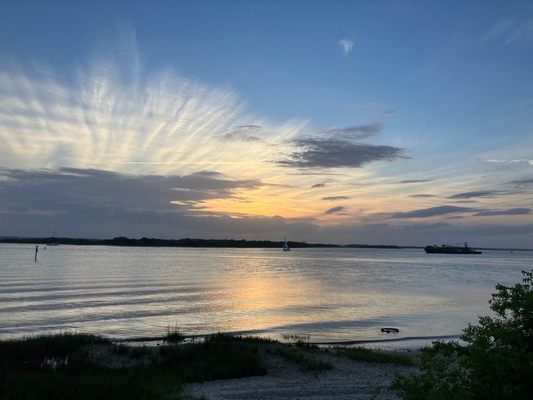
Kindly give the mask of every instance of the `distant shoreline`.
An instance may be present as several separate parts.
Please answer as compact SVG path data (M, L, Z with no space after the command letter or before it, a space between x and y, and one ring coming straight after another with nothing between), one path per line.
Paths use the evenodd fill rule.
M205 248L283 248L283 241L232 239L197 239L193 238L175 239L166 239L150 238L144 237L139 239L123 237L117 237L110 239L71 238L57 237L9 237L5 236L0 238L0 244L4 243L19 244L37 244L48 245L52 244L69 245L95 245L129 247L172 247ZM396 249L423 249L425 246L408 246L377 244L350 244L346 245L317 243L311 243L292 241L288 241L289 248L341 248ZM503 248L475 247L479 250L508 251L533 251L533 249L515 248Z
M55 237L4 237L0 239L0 243L29 244L39 244L48 245L52 244L73 245L97 245L131 247L191 247L214 248L283 248L283 241L240 240L234 239L195 239L191 238L179 239L168 239L146 238L137 239L124 237L116 237L112 239L61 238ZM382 245L354 244L347 245L329 244L288 241L289 247L294 248L375 248L390 249L423 248L412 246Z

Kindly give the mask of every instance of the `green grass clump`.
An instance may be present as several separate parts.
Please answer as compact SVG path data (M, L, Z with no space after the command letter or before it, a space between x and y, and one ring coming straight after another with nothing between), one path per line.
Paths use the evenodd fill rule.
M315 350L319 348L317 345L313 344L310 343L310 337L311 336L307 335L286 334L282 336L283 340L287 343L291 343L300 348L315 349Z
M239 338L220 334L209 337L203 343L194 343L181 346L165 346L160 349L159 367L174 370L187 382L197 382L209 380L234 378L267 374L266 370L256 345Z
M396 364L408 366L414 365L413 360L407 356L400 354L386 353L381 351L369 349L361 347L354 347L350 348L338 348L337 353L348 358L357 361L362 361L375 363Z
M30 370L36 368L40 368L44 359L54 359L63 362L69 355L71 364L82 362L79 358L84 358L83 349L92 344L109 344L109 341L99 336L85 334L63 333L56 335L44 335L26 338L19 340L12 340L0 341L0 368L22 369Z
M298 365L298 366L307 371L311 371L318 372L326 370L332 369L332 367L329 363L310 357L301 350L294 348L284 347L280 347L277 352L281 356L291 362Z
M171 330L169 329L163 339L165 342L175 344L183 342L185 338L184 334L176 329Z

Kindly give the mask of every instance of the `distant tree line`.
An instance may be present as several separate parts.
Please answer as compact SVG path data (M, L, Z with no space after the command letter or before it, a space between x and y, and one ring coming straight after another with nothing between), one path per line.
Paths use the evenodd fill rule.
M112 239L61 238L57 237L33 238L9 237L11 238L0 238L0 243L42 244L86 245L128 246L133 247L203 247L236 248L280 248L284 245L282 241L272 241L224 239L195 239L191 238L177 239L163 239L143 237L138 239L120 236ZM361 248L401 248L403 247L392 245L368 245L362 244L342 245L289 241L288 244L290 248L336 248L340 247Z

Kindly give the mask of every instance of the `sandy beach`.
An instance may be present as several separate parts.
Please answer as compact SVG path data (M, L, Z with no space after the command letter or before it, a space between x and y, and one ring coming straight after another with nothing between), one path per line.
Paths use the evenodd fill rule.
M321 372L307 371L273 352L263 350L262 355L266 365L267 375L235 379L221 380L190 384L185 387L185 392L195 397L201 397L213 400L237 400L252 399L263 400L286 399L340 400L355 399L394 399L398 398L387 389L397 374L407 374L415 372L416 368L411 366L360 361L355 361L339 355L335 349L312 350L312 356L332 366L332 368ZM411 358L416 359L419 354L419 350L401 350L390 353L406 355Z

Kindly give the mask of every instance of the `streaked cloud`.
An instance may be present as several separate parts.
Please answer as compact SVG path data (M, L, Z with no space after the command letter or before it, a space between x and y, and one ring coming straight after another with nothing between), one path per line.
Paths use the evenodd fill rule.
M449 225L443 218L471 214L477 222L504 214L514 223L531 219L526 212L528 189L507 205L494 194L475 197L472 191L483 186L480 177L450 169L441 173L437 163L443 160L436 157L423 166L415 159L396 168L388 162L407 158L405 147L413 146L413 154L423 158L424 149L418 137L405 135L406 129L400 125L379 143L360 143L381 133L385 129L381 122L361 123L365 121L387 121L383 116L397 106L370 102L353 106L364 111L364 118L354 118L355 111L345 110L341 128L324 130L323 126L336 126L329 121L317 128L310 119L274 120L254 109L232 87L212 85L169 68L144 70L137 48L134 30L124 29L112 50L101 56L76 61L78 68L56 70L41 66L8 69L0 66L0 168L0 234L50 234L51 227L58 227L62 234L88 237L116 235L178 237L238 237L276 239L281 231L298 240L346 242L362 237L377 243L400 240L404 243L422 243L429 236L461 232L467 228ZM444 207L437 202L461 190L452 200L473 202L478 197L485 208L441 209L458 203L449 199ZM505 162L531 164L528 153L504 151L476 158L516 157ZM327 208L350 199L357 199L358 212L347 205ZM521 228L503 224L501 228L517 236ZM511 184L523 188L533 183L523 178ZM411 220L434 215L433 224ZM482 228L472 222L471 232L483 235ZM496 181L508 182L515 178L501 174ZM439 184L430 183L431 179L411 179L433 177Z
M479 40L480 44L500 37L504 35L509 34L511 30L516 27L516 23L513 19L507 18L508 19L503 19L493 24L483 35Z
M507 18L498 21L488 29L486 33L479 39L478 44L484 44L485 42L496 41L500 41L507 46L521 41L529 41L533 40L533 20L519 21L517 19Z
M349 104L346 106L348 109L359 110L363 110L367 111L370 110L383 109L387 105L377 101L360 101L362 102L357 102Z
M487 159L486 162L494 163L507 164L526 163L530 165L533 165L533 159Z
M463 213L469 212L476 211L476 209L454 206L445 205L439 206L414 210L406 212L400 212L392 213L391 216L393 218L423 218L439 216L450 214Z
M533 186L533 178L526 178L524 179L520 179L509 182L509 183L513 184L517 187L522 187Z
M469 214L474 217L510 216L525 215L532 213L530 208L521 207L506 209L488 209L469 207L465 207L446 205L438 206L414 210L406 212L398 212L390 214L390 217L395 218L427 218L432 217L445 216L448 218L462 216Z
M237 218L223 213L213 213L204 207L206 201L214 199L239 198L242 191L255 190L261 187L261 182L234 179L208 171L184 176L132 175L108 171L84 169L61 169L57 170L2 170L2 176L9 178L0 180L0 213L2 233L7 232L11 235L36 236L51 235L52 229L56 227L60 236L111 237L126 234L133 237L150 236L171 238L182 237L219 237L276 238L282 231L297 238L297 233L318 231L319 227L310 220L286 219L278 216L270 217L242 215Z
M524 215L529 214L531 213L531 209L527 208L510 208L512 209L496 210L486 210L480 211L474 214L474 216L499 216L520 215Z
M506 38L505 44L512 44L524 40L529 40L527 41L533 40L533 21L529 20L521 23L516 26L513 31L512 30Z
M262 127L258 125L238 125L240 126L235 126L233 130L223 135L223 139L230 140L235 140L252 142L262 140L258 137L254 135L261 131Z
M325 131L326 134L330 135L334 138L339 139L361 139L371 137L379 133L383 128L383 124L379 123L373 123L375 124L359 125L346 127L342 128L332 129Z
M323 197L322 200L325 201L331 201L346 200L351 198L348 196L329 196L327 197Z
M299 139L295 139L293 143L299 149L295 151L286 159L278 161L278 165L300 168L359 168L368 163L379 161L391 161L404 158L407 158L403 149L391 146L356 143L334 139L326 138L303 138Z
M354 43L352 40L345 38L338 40L338 44L342 51L344 55L348 55L349 54L353 51Z
M252 116L238 95L228 88L208 86L197 80L187 78L170 69L148 72L143 71L137 49L134 29L119 29L118 50L90 59L85 67L79 67L72 81L55 74L51 69L42 67L11 69L0 69L0 167L57 168L66 166L138 173L189 174L202 169L220 169L230 174L240 174L242 164L263 164L263 170L276 168L268 162L279 155L279 147L308 130L306 121L290 121L274 123L265 118ZM224 147L219 143L222 136L226 141ZM261 141L257 135L260 131Z
M508 191L496 190L484 190L482 191L476 191L464 192L455 194L448 197L450 199L468 199L480 197L494 197L503 195L509 193Z
M337 206L329 209L323 214L327 215L336 214L341 212L344 211L345 207L341 206Z
M423 183L433 181L430 179L410 179L406 180L402 180L397 183L404 184L419 183Z
M231 179L219 173L211 171L202 171L185 176L141 175L133 175L95 169L61 168L56 170L43 169L37 170L28 170L8 169L0 170L0 175L6 179L0 180L0 212L22 214L35 210L65 214L83 208L91 209L95 212L114 209L123 211L134 210L161 212L177 210L176 205L188 205L183 211L194 211L196 206L210 199L236 198L240 190L259 189L263 184L257 180L245 180Z
M455 200L454 199L453 204L469 204L476 203L480 202L478 200L470 199L461 199L459 200Z

